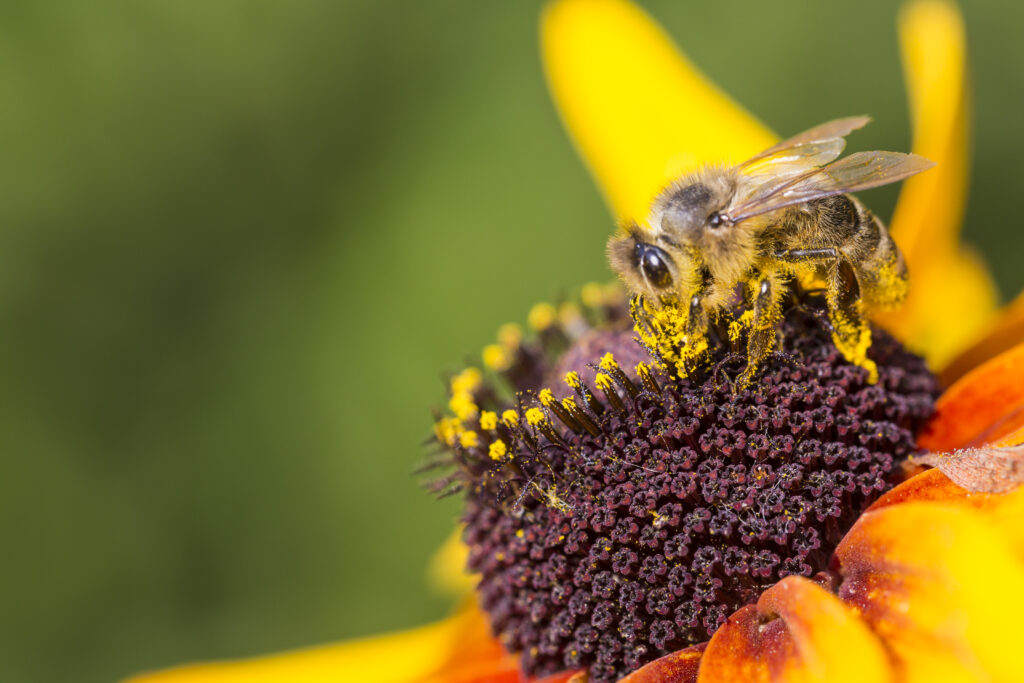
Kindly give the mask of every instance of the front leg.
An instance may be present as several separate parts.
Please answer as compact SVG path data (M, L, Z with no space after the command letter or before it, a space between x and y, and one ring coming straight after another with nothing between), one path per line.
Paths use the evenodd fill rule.
M748 334L747 349L748 366L738 379L741 387L746 386L751 382L761 363L772 351L775 344L778 324L783 316L781 302L785 287L784 277L775 272L769 271L752 280L750 296L753 302Z
M868 370L870 384L878 381L877 365L866 355L871 343L871 334L855 270L849 260L834 248L780 250L775 252L776 258L794 263L816 262L829 265L826 296L833 340L837 348L848 361Z

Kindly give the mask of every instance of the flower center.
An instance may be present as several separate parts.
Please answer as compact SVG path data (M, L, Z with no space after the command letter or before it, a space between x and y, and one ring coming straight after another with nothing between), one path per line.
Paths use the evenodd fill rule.
M843 360L811 303L786 314L777 350L748 387L734 383L746 361L724 349L704 377L679 380L659 371L628 331L624 306L596 307L574 317L547 316L536 341L503 345L500 380L486 380L478 373L462 373L453 380L451 406L456 416L439 422L437 437L457 467L439 486L466 490L465 540L470 550L469 568L480 575L479 597L497 635L508 651L521 653L524 672L535 676L584 667L595 683L615 680L659 656L708 639L727 617L787 574L809 576L826 570L832 550L860 513L893 483L900 460L915 450L914 432L930 414L937 385L923 362L877 329L870 355L878 364L879 382L869 385L866 371ZM562 390L539 389L563 378Z

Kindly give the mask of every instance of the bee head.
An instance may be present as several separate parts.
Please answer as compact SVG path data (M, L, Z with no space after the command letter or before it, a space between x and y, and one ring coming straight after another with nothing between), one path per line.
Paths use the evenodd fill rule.
M718 237L730 227L730 223L722 213L735 191L734 184L728 174L716 173L712 170L686 178L670 186L655 199L651 209L650 224L670 239L682 244L699 247L704 246L708 240Z
M652 300L656 301L671 295L676 288L679 276L678 265L668 251L650 242L651 237L634 224L630 224L624 234L620 233L610 239L608 245L609 260L613 268L633 292L648 295Z

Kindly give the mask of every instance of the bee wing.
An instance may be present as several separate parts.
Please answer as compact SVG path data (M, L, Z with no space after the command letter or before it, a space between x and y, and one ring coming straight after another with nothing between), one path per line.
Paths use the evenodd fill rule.
M755 175L772 173L776 175L798 173L812 167L824 165L836 159L845 147L844 137L854 130L861 128L871 120L867 115L834 120L820 125L788 139L758 154L739 165L740 171L745 174Z
M935 163L918 155L881 151L857 152L829 165L812 169L796 176L768 178L760 182L755 181L736 194L736 200L726 213L734 224L751 217L820 198L868 189L899 181L933 167Z

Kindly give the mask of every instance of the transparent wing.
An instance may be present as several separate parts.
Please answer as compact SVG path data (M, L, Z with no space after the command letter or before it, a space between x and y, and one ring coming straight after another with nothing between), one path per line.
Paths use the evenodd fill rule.
M830 165L811 169L794 177L779 179L767 178L760 182L756 179L737 193L733 204L727 211L728 218L734 223L762 214L790 206L834 195L860 191L899 181L935 166L933 162L917 155L881 151L857 152Z
M854 130L861 128L870 121L870 117L859 116L839 119L825 123L788 139L756 155L738 166L742 173L752 175L772 173L788 175L826 164L836 159L845 147L844 137Z

